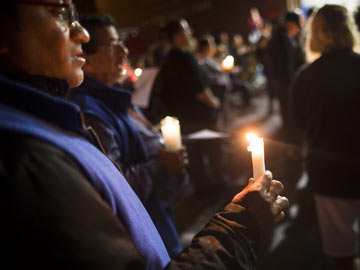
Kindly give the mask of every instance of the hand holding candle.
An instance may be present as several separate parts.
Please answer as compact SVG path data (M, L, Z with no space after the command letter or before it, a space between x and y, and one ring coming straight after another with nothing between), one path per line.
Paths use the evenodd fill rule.
M182 148L181 137L179 120L177 118L168 116L161 120L161 130L165 143L165 149L170 152L175 152L181 149Z
M248 150L252 152L252 158L254 179L250 179L248 185L239 193L233 198L232 203L243 205L251 212L258 221L259 224L265 227L264 220L270 217L274 223L283 219L285 215L284 210L289 207L289 202L287 198L280 195L284 189L284 187L281 182L272 179L272 174L269 170L265 172L264 151L264 145L263 138L259 138L255 133L250 133L246 136L250 143ZM254 194L260 195L260 197L269 205L268 209L272 216L266 215L264 218L264 214L258 215L259 209L267 209L266 205L262 204L254 203ZM247 196L252 193L252 200L247 201Z
M261 176L265 172L264 151L264 143L263 138L259 138L256 134L252 133L248 133L247 136L248 141L249 140L250 144L248 147L248 152L249 150L252 154L253 175L254 178L256 179Z

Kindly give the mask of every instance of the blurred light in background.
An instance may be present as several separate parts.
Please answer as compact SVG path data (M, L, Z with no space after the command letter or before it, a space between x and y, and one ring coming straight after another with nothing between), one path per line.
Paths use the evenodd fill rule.
M310 7L320 7L326 4L336 4L345 6L348 10L350 12L354 12L360 4L360 0L314 0L300 0L301 6Z
M143 71L141 68L136 68L134 72L137 77L140 77L142 75Z

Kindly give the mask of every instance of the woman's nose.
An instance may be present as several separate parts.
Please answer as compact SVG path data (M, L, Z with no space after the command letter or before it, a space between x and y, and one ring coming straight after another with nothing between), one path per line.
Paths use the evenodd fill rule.
M85 43L89 42L90 38L90 36L87 30L84 28L82 26L78 21L74 21L70 26L70 34L72 39L75 40L82 42L80 43Z

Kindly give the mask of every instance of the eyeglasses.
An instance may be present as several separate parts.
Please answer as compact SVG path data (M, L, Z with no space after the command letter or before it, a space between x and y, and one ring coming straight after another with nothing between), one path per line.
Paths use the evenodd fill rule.
M97 46L102 46L110 48L113 52L114 51L120 48L126 52L127 52L127 49L124 44L123 41L119 40L114 40L110 42L105 44L100 44Z
M54 9L49 10L50 12L62 20L68 22L70 26L73 22L74 22L78 20L78 13L74 4L72 3L58 3L52 2L32 1L19 1L16 3L20 4L29 5L37 5L42 6L53 7Z

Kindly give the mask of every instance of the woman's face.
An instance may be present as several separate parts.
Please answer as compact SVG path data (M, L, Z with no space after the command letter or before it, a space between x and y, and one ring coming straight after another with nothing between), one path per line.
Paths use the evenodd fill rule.
M23 72L33 75L43 75L55 78L64 79L68 81L70 87L78 86L83 81L83 74L82 67L86 60L82 56L82 51L81 44L89 41L89 36L85 29L76 21L70 24L68 21L64 20L63 15L66 8L60 7L41 5L34 5L26 4L26 1L19 1L17 8L17 23L14 30L7 49L7 57L11 64ZM66 1L56 0L42 0L43 3L65 3L70 4L71 0Z

